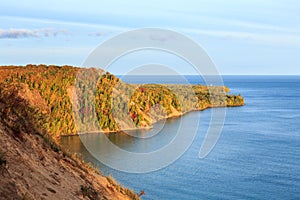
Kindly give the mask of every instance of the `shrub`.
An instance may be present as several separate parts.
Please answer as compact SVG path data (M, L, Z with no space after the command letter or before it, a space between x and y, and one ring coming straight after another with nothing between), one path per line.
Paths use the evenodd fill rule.
M81 192L83 196L84 197L88 197L90 199L95 200L99 199L98 193L97 192L93 187L89 186L87 186L81 185Z

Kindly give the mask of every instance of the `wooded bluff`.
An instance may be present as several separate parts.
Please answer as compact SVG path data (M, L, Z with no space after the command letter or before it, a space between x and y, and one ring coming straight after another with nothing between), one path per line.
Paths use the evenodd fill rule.
M100 131L107 132L111 132L120 131L124 129L151 128L152 124L162 119L181 115L189 111L200 110L213 107L238 106L244 105L244 100L242 96L229 94L229 89L224 86L218 86L163 84L148 84L138 85L125 83L115 76L100 69L90 68L83 68L68 66L40 65L28 65L24 66L0 66L0 95L6 95L16 92L20 93L28 102L30 109L35 110L34 117L39 125L49 133L54 138L63 135L69 135L81 132L88 132L92 130L85 125L95 120ZM91 86L94 90L89 90L89 85L94 82L89 80L96 80L96 86Z

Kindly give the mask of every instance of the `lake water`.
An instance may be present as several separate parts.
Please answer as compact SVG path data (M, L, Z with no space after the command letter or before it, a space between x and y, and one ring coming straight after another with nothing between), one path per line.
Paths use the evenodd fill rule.
M189 200L204 199L300 199L300 76L223 76L224 82L234 94L239 93L244 96L246 105L242 107L226 108L226 118L221 137L215 147L209 155L201 160L198 156L200 147L210 122L211 109L185 114L182 118L190 123L190 127L196 126L200 116L199 128L195 139L189 149L176 162L165 168L154 172L143 174L131 174L114 170L102 164L89 154L78 136L65 137L61 138L61 144L73 152L80 153L86 161L94 163L105 174L110 174L122 184L137 191L145 190L146 195L142 198L146 200L155 199ZM181 118L167 120L158 141L143 145L133 138L122 134L110 136L110 140L121 147L134 151L152 150L160 147L173 138L172 128L176 127ZM156 82L174 83L172 79L157 77L144 78L134 77L124 79L135 83ZM194 84L203 82L196 76L187 76L189 82ZM95 143L100 136L96 134L86 136L91 143ZM147 130L142 132L147 135Z

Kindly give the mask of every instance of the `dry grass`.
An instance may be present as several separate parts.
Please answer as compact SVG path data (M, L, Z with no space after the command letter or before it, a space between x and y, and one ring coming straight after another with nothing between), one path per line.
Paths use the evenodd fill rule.
M139 200L140 198L133 190L126 188L121 185L110 175L109 174L106 178L108 181L115 189L123 194L127 195L129 197L133 200Z

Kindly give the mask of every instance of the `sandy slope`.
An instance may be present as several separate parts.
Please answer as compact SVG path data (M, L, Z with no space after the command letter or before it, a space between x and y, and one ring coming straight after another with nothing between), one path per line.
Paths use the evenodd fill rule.
M28 105L24 99L18 95L3 95L5 90L0 88L0 123L0 155L4 153L4 157L0 158L0 199L6 200L15 199L53 199L57 200L84 199L134 199L138 199L137 195L126 188L121 187L111 179L105 177L78 161L71 158L59 150L50 145L51 143L47 141L36 125L27 106Z
M21 199L25 197L29 199L88 199L88 197L83 198L83 194L81 187L90 187L97 192L94 199L131 199L118 191L108 181L105 177L91 171L87 172L81 168L78 164L69 158L65 157L60 153L55 152L43 143L43 139L39 135L23 134L22 139L15 139L10 132L12 130L5 130L1 124L0 127L0 151L5 152L6 166L1 166L0 185L0 199Z

